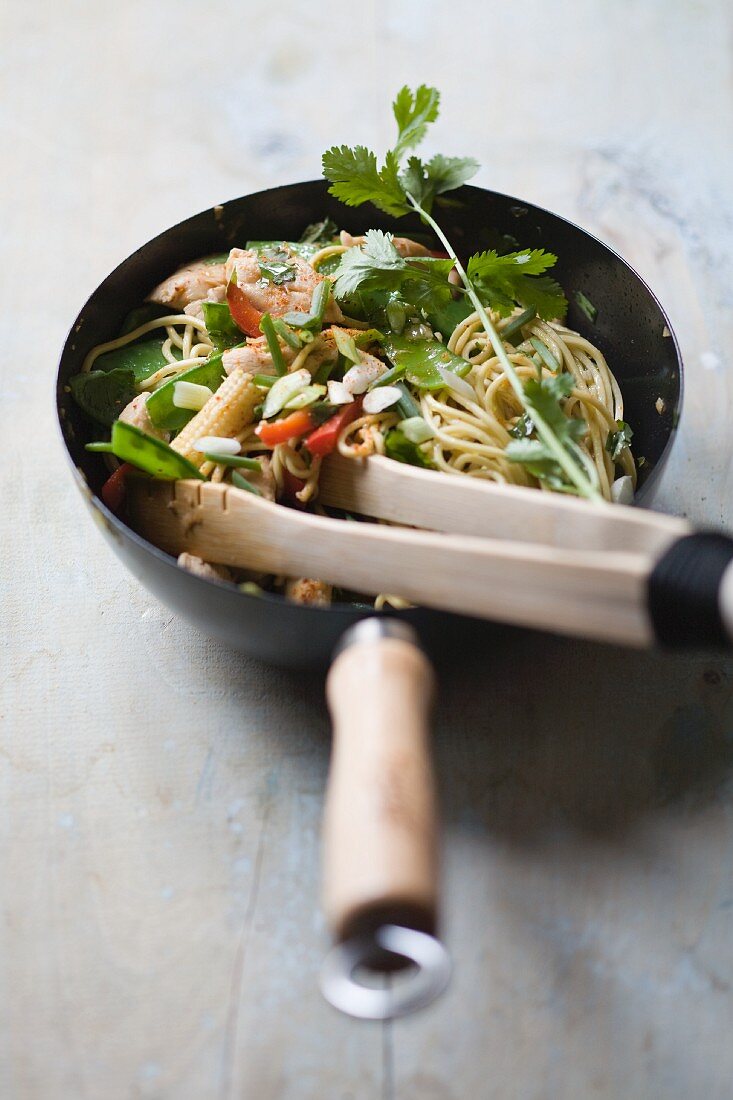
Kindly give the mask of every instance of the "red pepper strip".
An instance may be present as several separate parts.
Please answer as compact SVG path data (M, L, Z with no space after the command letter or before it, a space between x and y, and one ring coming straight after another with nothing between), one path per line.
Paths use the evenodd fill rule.
M263 314L252 305L244 292L234 282L229 282L226 293L228 305L233 319L239 328L248 336L256 337L260 335L260 324Z
M282 497L297 508L304 509L306 506L298 499L296 494L304 488L306 483L301 479L292 474L287 468L283 468L283 488Z
M305 445L312 455L323 457L329 455L335 450L339 436L344 427L361 414L362 408L362 399L358 398L351 403L346 405L312 432L305 440Z
M136 467L128 463L122 463L105 482L101 488L100 495L106 506L116 515L120 513L124 504L125 492L125 475Z
M255 431L265 445L272 447L303 435L313 429L313 421L310 414L307 410L297 410L284 418L273 422L261 421Z

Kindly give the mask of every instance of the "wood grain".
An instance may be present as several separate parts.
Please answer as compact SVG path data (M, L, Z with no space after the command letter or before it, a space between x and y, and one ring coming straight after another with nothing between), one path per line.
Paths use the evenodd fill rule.
M324 814L323 906L329 926L337 941L375 928L385 922L402 924L435 933L438 903L437 824L428 717L433 695L433 673L427 658L416 646L402 639L390 638L355 642L337 657L328 674L327 695L333 726L333 749Z
M716 657L644 655L507 631L489 653L462 653L440 676L436 730L437 772L444 809L445 929L456 968L449 992L421 1016L385 1029L342 1019L319 998L316 972L329 939L320 914L318 842L329 745L323 683L261 667L202 638L155 603L111 555L75 495L53 424L52 377L65 333L87 295L115 264L162 228L227 197L318 174L320 151L334 142L360 141L383 151L394 136L386 101L402 82L437 81L443 93L443 115L426 151L478 157L479 182L559 211L601 236L638 267L673 317L686 363L686 404L659 505L698 524L732 524L733 276L731 9L723 0L500 5L479 18L469 0L318 5L221 0L215 12L191 1L3 4L0 72L4 408L0 837L0 1094L4 1100L346 1100L588 1100L729 1099L733 1060L728 1036L733 1025L733 820L730 783L733 665Z

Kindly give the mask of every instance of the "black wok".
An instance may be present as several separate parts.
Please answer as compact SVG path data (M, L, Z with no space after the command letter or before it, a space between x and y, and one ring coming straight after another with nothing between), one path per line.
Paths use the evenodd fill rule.
M162 233L127 259L100 285L78 315L62 353L57 382L58 417L79 488L113 548L134 575L164 603L206 633L260 659L284 666L326 665L344 634L352 643L334 660L328 686L336 743L326 810L326 911L338 945L324 972L324 991L333 1003L358 1016L385 1017L410 1010L433 996L448 979L447 955L434 935L437 909L434 808L426 734L430 670L408 629L411 624L430 653L463 651L470 639L474 649L497 628L465 618L418 608L377 617L372 609L340 604L326 609L293 604L276 595L252 596L222 582L200 578L179 568L175 560L144 540L105 507L98 494L107 472L101 457L83 450L94 431L69 396L68 384L91 347L116 335L126 314L144 299L151 288L185 262L256 239L298 239L305 225L330 215L338 225L357 234L370 227L425 232L416 219L391 220L373 210L350 210L330 197L322 180L260 192L205 211ZM659 301L629 265L598 240L561 218L515 198L464 186L439 218L460 255L486 248L544 247L559 256L556 274L570 301L568 324L585 334L605 352L624 394L627 420L633 425L635 455L644 457L637 500L649 504L672 443L681 405L682 367L678 344ZM417 964L417 975L401 994L361 987L351 978L359 962L387 970L406 958ZM574 292L582 291L598 310L594 325L575 304Z
M83 450L91 429L65 389L91 347L115 335L127 313L144 299L154 285L186 261L255 239L297 239L306 225L327 215L355 234L372 227L425 232L416 217L395 221L372 209L353 211L331 197L323 180L273 189L236 199L196 215L158 235L117 267L90 297L74 323L63 351L58 374L57 395L60 423L79 487L90 507L97 511L108 539L133 574L163 602L209 635L267 662L290 667L326 665L345 628L373 611L341 604L327 609L295 605L276 595L253 596L180 570L171 558L143 540L107 509L97 494L107 472L100 456ZM568 324L599 345L610 362L624 393L627 420L634 428L634 454L644 457L637 502L649 505L672 442L681 407L682 365L678 344L662 306L637 273L607 246L562 218L515 198L466 186L454 195L458 203L440 211L440 220L459 254L487 248L545 247L559 256L556 274L570 301ZM388 613L413 623L431 653L452 648L470 632L487 632L487 625L437 612L417 609ZM575 304L575 291L582 291L599 311L594 325ZM655 405L660 396L665 404L660 414Z

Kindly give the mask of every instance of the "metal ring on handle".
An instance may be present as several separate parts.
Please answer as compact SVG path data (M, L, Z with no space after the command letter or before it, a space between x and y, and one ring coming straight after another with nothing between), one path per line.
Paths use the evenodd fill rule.
M320 982L322 993L332 1006L351 1016L364 1019L384 1020L403 1016L427 1005L446 988L452 971L449 956L441 942L429 934L409 928L395 925L383 925L371 935L354 937L335 946L327 955L322 966ZM377 989L365 986L353 977L358 967L374 956L375 945L395 955L410 961L417 967L417 972L393 988Z

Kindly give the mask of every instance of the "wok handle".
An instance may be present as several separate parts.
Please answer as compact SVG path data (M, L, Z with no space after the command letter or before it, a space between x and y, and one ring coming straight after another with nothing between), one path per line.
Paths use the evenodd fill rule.
M730 647L733 643L733 538L713 532L697 532L674 541L654 565L647 583L647 598L649 613L657 642L669 647Z
M411 628L396 620L376 618L361 621L345 635L327 678L327 697L333 723L333 747L326 799L323 835L324 856L323 897L326 918L336 945L324 963L321 988L329 1001L353 1016L387 1018L409 1012L432 999L446 984L449 973L448 956L436 936L438 886L436 801L429 749L429 716L434 684L433 671ZM360 984L354 976L360 965L385 973L403 968L411 962L418 969L394 987L374 988Z

